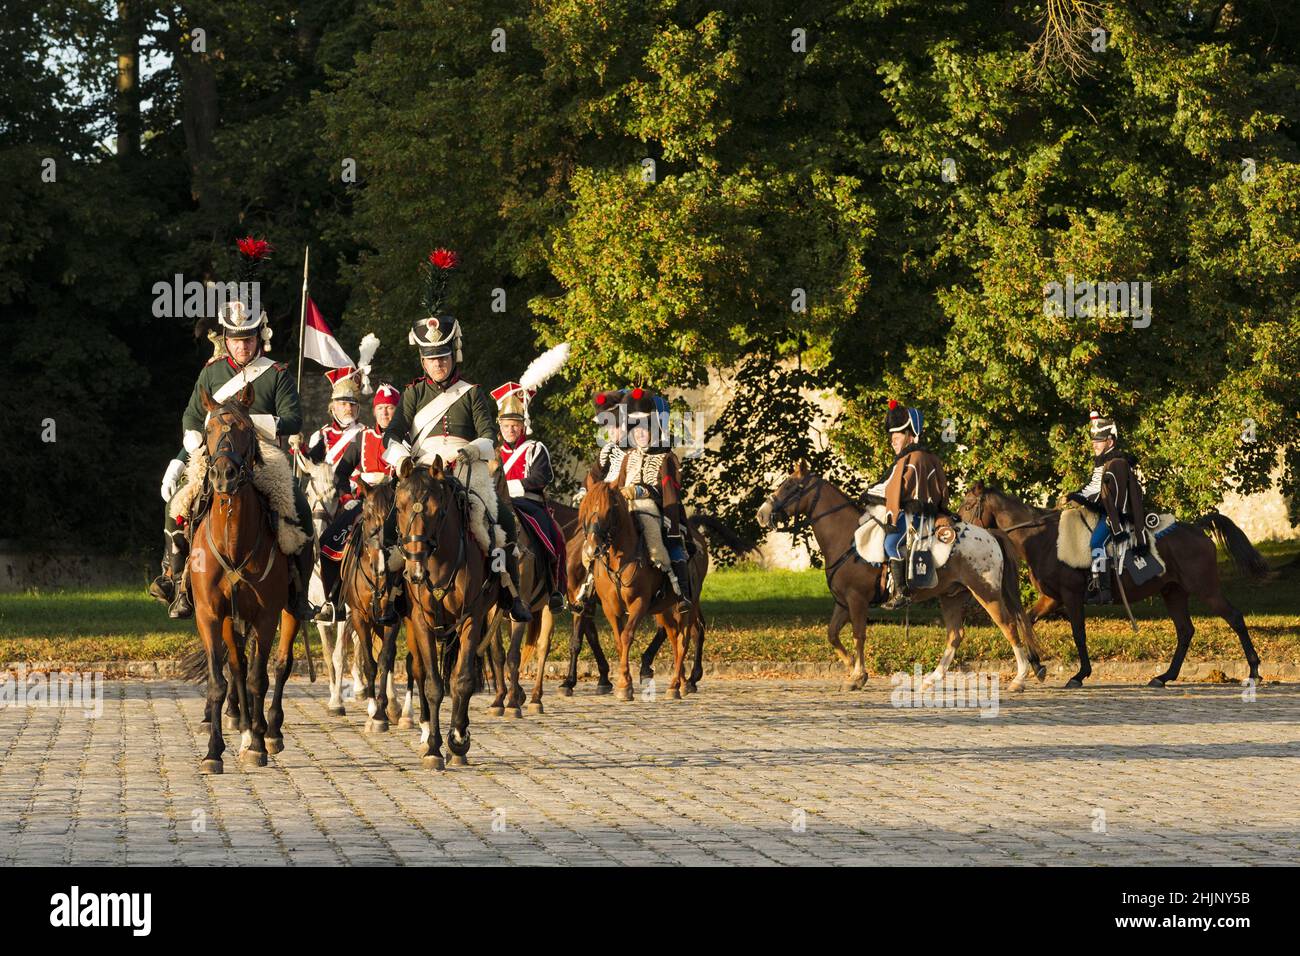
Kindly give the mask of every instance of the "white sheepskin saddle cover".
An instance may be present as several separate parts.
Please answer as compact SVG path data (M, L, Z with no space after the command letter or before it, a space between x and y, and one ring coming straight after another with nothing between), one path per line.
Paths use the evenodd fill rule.
M869 507L860 519L859 527L855 533L854 541L857 552L864 561L874 565L882 565L887 559L884 548L886 529L884 525L886 508L882 505L874 505ZM936 534L932 539L931 555L936 569L943 567L950 557L955 545L961 538L962 524L957 524L958 534L945 542Z
M275 513L280 516L289 516L290 521L282 518L276 522L278 544L283 554L296 554L311 540L309 535L291 522L297 518L294 500L294 476L288 457L278 446L259 440L261 463L253 467L253 484L266 499ZM209 460L206 447L201 447L188 461L183 485L173 496L168 505L169 515L174 518L183 515L188 517L192 506L202 487Z
M470 514L470 531L485 555L490 555L493 549L489 544L490 540L495 542L495 547L504 548L506 540L504 529L497 525L489 525L488 516L495 517L498 513L498 500L494 478L486 462L476 462L468 468L458 461L451 473L466 487ZM493 535L489 539L489 529Z
M1057 542L1057 558L1069 567L1086 570L1092 567L1092 559L1089 545L1092 532L1102 517L1088 509L1079 507L1065 509L1061 514ZM1155 528L1148 528L1148 542L1153 554L1163 566L1156 545L1156 538L1166 532L1177 520L1171 513L1159 514L1159 520ZM1108 551L1113 555L1113 545L1108 544Z

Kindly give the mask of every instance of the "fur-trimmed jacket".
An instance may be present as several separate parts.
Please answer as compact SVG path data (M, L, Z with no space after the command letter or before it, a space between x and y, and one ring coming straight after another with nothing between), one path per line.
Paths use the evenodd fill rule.
M1143 491L1136 475L1137 459L1129 453L1115 447L1094 459L1095 466L1092 480L1077 494L1087 500L1094 509L1104 513L1112 534L1120 534L1128 524L1140 529L1144 524L1146 513Z
M946 512L948 492L945 473L941 462L936 455L920 444L912 443L900 451L886 480L884 492L887 524L893 527L902 513L938 516Z

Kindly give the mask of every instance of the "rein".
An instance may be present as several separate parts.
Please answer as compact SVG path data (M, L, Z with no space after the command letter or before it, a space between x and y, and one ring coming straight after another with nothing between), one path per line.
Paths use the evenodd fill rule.
M790 534L797 535L807 528L815 532L816 523L837 512L858 505L847 496L845 501L818 514L816 511L823 489L830 486L821 475L813 475L801 482L778 501L772 496L767 499L773 514L784 514L786 508L800 499L811 490L814 494L806 518L802 512L795 513ZM828 588L839 606L845 606L836 593L833 584L835 575L848 560L857 556L856 546L851 537L850 543L844 552L825 568ZM871 520L879 522L873 516L867 515Z
M239 612L238 587L244 580L244 568L260 549L267 525L264 519L265 515L260 515L257 522L257 536L252 547L237 564L232 567L217 547L212 534L211 514L203 521L208 547L216 559L230 585L231 617L235 629L243 633L243 622ZM253 580L252 584L259 584L265 581L275 562L276 547L272 544L269 557L260 576ZM229 537L230 522L228 518L223 527L223 541L229 550L231 544ZM232 494L217 492L219 497L232 498Z
M425 511L425 502L417 501L411 507L411 517L404 529L399 527L402 554L406 561L405 577L411 589L412 605L417 608L427 623L432 621L435 641L443 644L454 634L457 622L447 625L442 624L447 613L443 603L455 577L467 564L468 519L462 521L458 536L458 551L456 559L439 582L435 584L425 579L416 580L408 573L412 564L425 571L423 561L426 551L411 552L405 545L412 543L429 545L428 555L436 555L438 540L452 505L441 497L437 504L437 523L432 534L412 534L415 523ZM426 606L419 592L427 586L435 602L432 610Z

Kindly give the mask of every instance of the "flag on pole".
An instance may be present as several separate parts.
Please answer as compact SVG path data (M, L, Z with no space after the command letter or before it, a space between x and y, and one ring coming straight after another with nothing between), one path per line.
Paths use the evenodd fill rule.
M308 296L303 335L303 355L328 368L340 368L352 366L354 363L335 338L329 326L312 300Z

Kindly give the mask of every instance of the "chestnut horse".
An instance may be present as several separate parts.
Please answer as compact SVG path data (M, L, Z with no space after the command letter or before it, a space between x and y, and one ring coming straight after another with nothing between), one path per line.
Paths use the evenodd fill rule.
M289 587L289 559L281 553L270 520L270 513L253 485L253 468L260 456L254 427L247 410L254 396L249 385L235 399L218 405L206 391L200 396L209 413L205 429L209 465L206 478L214 500L194 531L189 567L196 623L207 659L207 713L209 717L209 747L201 765L203 773L222 773L225 745L218 713L227 689L224 667L228 665L238 702L238 728L242 733L240 763L246 766L266 766L268 754L282 751L283 687L293 664L293 642L300 624L286 609ZM268 725L264 710L269 655L278 624L280 631L275 687ZM252 637L252 661L246 660L245 639Z
M579 521L584 535L595 556L595 590L607 620L619 643L619 670L614 696L625 701L633 699L628 655L638 626L648 616L653 616L665 630L674 652L673 677L667 692L668 699L680 699L682 692L693 693L696 685L684 677L686 641L693 634L697 643L697 663L702 653L703 626L698 598L703 580L697 568L707 566L707 552L691 563L690 570L694 586L688 588L695 597L686 613L676 610L677 599L664 573L652 565L626 499L593 468L584 481L587 491L579 507Z
M395 490L392 482L383 482L372 486L358 478L358 492L362 513L347 542L342 559L340 596L347 609L349 625L356 639L355 655L360 661L365 683L357 689L357 697L367 701L366 732L387 732L390 719L397 721L403 710L389 695L394 690L392 677L400 622L385 626L379 624L381 594L401 571L389 568L389 558L382 546L383 527L395 507ZM379 661L375 660L372 649L375 639L380 642ZM407 678L410 689L412 660L408 654Z
M1057 541L1061 511L1034 508L977 480L965 494L960 510L963 519L982 526L1001 528L1027 566L1032 583L1041 596L1029 616L1036 621L1061 605L1070 623L1079 659L1079 669L1064 686L1077 689L1092 672L1087 649L1084 605L1091 570L1074 568L1058 560ZM1249 680L1259 680L1259 661L1241 613L1224 598L1221 590L1215 543L1198 527L1179 521L1159 538L1158 551L1166 571L1137 588L1129 585L1126 597L1131 603L1160 593L1174 622L1178 642L1169 669L1151 680L1148 686L1161 687L1178 676L1194 630L1189 610L1189 595L1196 595L1215 613L1224 619L1238 636L1249 667ZM1268 574L1267 564L1236 525L1227 517L1214 512L1197 523L1207 525L1222 540L1240 569L1258 580Z
M843 689L861 689L867 681L864 652L868 608L883 601L885 568L873 566L859 559L853 538L865 510L836 487L800 462L760 508L758 519L762 526L773 527L778 514L808 522L826 563L827 584L835 601L827 637L838 658L850 669ZM1039 661L1040 652L1028 617L1023 611L1019 597L1018 566L1009 542L998 532L968 531L954 546L946 564L938 570L938 585L912 593L915 601L938 598L949 640L937 668L925 682L942 681L964 636L964 619L968 594L976 599L1011 643L1018 670L1008 689L1022 691L1031 671L1041 682L1047 670ZM841 629L851 621L856 646L851 658L838 638ZM883 504L876 498L869 506L883 513Z
M399 539L405 560L404 571L407 601L406 636L421 709L421 757L424 768L442 770L445 765L441 754L440 707L447 684L451 690L451 712L447 743L453 765L465 765L470 747L469 704L477 677L477 650L490 609L496 602L499 590L498 575L488 573L489 556L482 553L471 532L469 507L463 486L444 474L441 456L428 465L416 465L407 476L397 481L395 499Z

